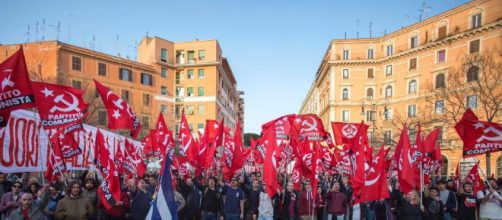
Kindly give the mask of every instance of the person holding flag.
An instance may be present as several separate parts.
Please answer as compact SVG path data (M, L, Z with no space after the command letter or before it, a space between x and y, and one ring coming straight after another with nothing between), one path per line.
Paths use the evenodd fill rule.
M487 189L477 192L477 197L480 204L479 217L482 219L502 219L502 197L498 191L497 193L497 181L493 178L489 178L487 181Z
M462 188L461 192L457 195L458 199L457 200L459 201L458 206L457 219L460 220L471 220L476 219L477 211L477 199L475 195L473 195L473 186L471 182L464 182Z

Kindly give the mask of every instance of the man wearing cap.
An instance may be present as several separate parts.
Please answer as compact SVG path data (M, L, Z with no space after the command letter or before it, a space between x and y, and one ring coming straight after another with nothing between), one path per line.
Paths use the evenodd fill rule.
M230 182L230 186L225 184L221 180L220 185L223 189L222 193L224 204L224 214L225 219L230 220L238 220L244 218L244 191L240 188L237 177L233 177Z

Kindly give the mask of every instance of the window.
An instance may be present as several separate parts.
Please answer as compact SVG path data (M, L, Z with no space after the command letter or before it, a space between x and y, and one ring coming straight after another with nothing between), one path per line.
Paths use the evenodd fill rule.
M414 48L418 46L418 36L414 36L410 38L410 48Z
M198 69L198 78L200 79L204 79L205 77L205 69Z
M409 105L408 108L408 117L415 117L416 115L416 105Z
M436 82L435 87L436 89L441 88L445 88L445 75L442 73L441 73L437 75L436 78Z
M162 63L163 62L167 62L168 56L167 49L163 48L161 48L161 56L160 54L161 58Z
M122 90L121 93L121 97L124 101L129 102L130 98L130 92L127 90Z
M187 87L187 96L189 97L193 97L194 95L193 87Z
M183 93L183 88L178 86L176 88L175 94L176 92L176 97L179 97L181 95L182 97Z
M435 102L435 113L438 114L442 114L444 111L444 102L443 100L439 100Z
M194 79L194 70L192 69L188 69L187 72L187 79Z
M191 105L187 105L187 115L194 115L194 107Z
M441 63L445 61L446 57L446 53L444 48L443 50L441 50L437 51L437 63Z
M441 39L445 38L446 36L446 26L441 26L443 27L439 27L438 30L438 40Z
M443 127L441 126L435 126L434 129L438 129L439 131L439 133L437 139L437 144L441 145L440 144L442 143L443 137Z
M387 45L386 50L387 48L386 52L387 56L391 56L393 53L393 45Z
M392 97L393 95L393 90L392 86L388 85L385 89L385 97Z
M375 111L370 111L369 109L366 113L367 121L375 121Z
M479 68L478 66L472 66L468 69L467 74L467 82L477 81L478 80L478 76Z
M161 77L163 78L167 78L167 69L163 67L161 69Z
M123 68L119 68L119 79L122 80L132 82L132 71L129 69Z
M480 41L478 38L477 40L471 41L469 45L469 53L475 53L479 52L480 46Z
M98 63L98 75L102 76L106 76L107 74L107 64L103 63Z
M367 58L370 59L374 59L374 49L368 49L367 54Z
M178 84L180 83L181 77L181 73L180 72L176 72L175 79L175 83Z
M409 60L409 70L411 70L416 69L417 65L417 59L416 57Z
M72 81L72 87L76 89L82 89L82 83L81 81L73 80Z
M392 140L392 132L390 131L385 131L384 134L384 144L386 145L390 145Z
M204 87L198 87L198 96L204 96Z
M150 106L150 95L148 94L143 94L143 105L146 106Z
M342 91L342 99L344 100L348 100L349 98L349 92L347 88L344 88Z
M342 121L346 122L349 121L349 116L350 118L349 114L349 110L343 110L342 113Z
M141 84L143 85L152 86L153 84L153 76L149 74L145 73L141 73Z
M374 92L372 88L368 88L366 92L366 95L367 99L372 100L373 100L374 94Z
M72 69L77 71L81 71L81 63L82 61L80 57L72 56Z
M198 115L204 115L205 113L205 106L203 105L199 105L198 108Z
M387 65L386 67L385 74L386 72L386 76L388 76L392 75L392 69L393 71L392 65Z
M476 14L471 17L472 20L471 23L472 28L476 28L481 26L481 13L477 14Z
M199 57L197 58L200 60L205 60L205 56L206 56L205 50L199 50L198 53Z
M409 128L408 133L409 133L408 137L409 135L409 140L412 145L416 144L416 142L417 132L415 128Z
M168 109L167 105L161 105L161 110L162 114L167 114Z
M477 95L470 95L468 96L467 97L467 107L472 109L476 109L477 107Z
M102 110L101 110L99 111L98 112L98 125L104 126L107 125L107 112Z
M343 69L342 72L343 79L349 79L349 69Z
M389 108L385 107L384 110L384 119L387 120L392 119L393 115L393 110Z
M408 93L411 94L416 93L417 91L417 82L416 80L412 80L409 82L408 89Z
M142 115L141 120L142 129L146 129L145 130L150 128L149 124L150 120L150 117L148 116L143 116Z
M187 55L188 61L189 63L193 63L194 61L195 52L193 51L187 51Z
M199 132L203 132L204 130L204 124L200 123L198 123L197 126Z
M165 86L161 86L161 91L160 89L161 95L167 96L167 87Z
M343 58L344 60L348 60L349 58L349 50L343 50Z
M373 79L374 77L374 69L373 68L369 68L367 72L367 78L369 79Z

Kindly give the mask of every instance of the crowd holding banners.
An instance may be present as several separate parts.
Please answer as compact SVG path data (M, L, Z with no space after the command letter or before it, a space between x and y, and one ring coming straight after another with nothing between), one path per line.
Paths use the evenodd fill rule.
M322 120L315 115L287 115L263 124L261 137L253 143L252 148L244 149L239 126L233 134L222 122L208 120L204 134L194 139L183 114L177 146L165 122L159 121L142 144L118 135L86 125L75 127L85 115L85 104L77 98L72 105L65 99L62 103L76 112L76 121L49 131L35 113L23 110L0 109L7 112L10 118L0 133L0 164L0 214L3 219L219 219L450 219L500 219L502 215L502 181L484 177L488 183L482 183L479 166L475 165L467 177L457 185L448 185L436 175L441 165L437 131L433 131L423 139L419 131L415 144L411 145L405 124L393 155L388 155L389 149L369 145L366 124L333 123L334 142L324 128ZM500 130L500 124L479 121L469 109L455 128L464 142L465 155L469 155L500 151L500 141L487 135L487 131ZM105 87L96 82L103 100L107 104L109 120L114 122L112 129L130 129L133 137L137 135L141 126L131 108ZM145 173L145 156L153 156L164 162L159 173ZM21 178L18 172L32 172L45 171L48 178L41 183L25 174ZM68 177L66 170L85 169L80 178ZM59 104L66 96L60 93L52 99L61 112ZM2 75L0 80L15 79L11 74L21 74L23 68L8 75ZM52 95L44 88L33 91L43 93L47 99ZM79 149L80 153L64 154L66 149ZM258 168L252 173L246 171L245 166ZM69 128L77 128L66 138ZM398 176L389 175L396 170ZM373 149L379 149L374 156ZM485 128L480 133L477 128Z

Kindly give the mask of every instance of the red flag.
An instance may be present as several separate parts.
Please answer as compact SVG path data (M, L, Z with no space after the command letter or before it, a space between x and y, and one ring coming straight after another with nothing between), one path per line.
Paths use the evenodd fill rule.
M52 146L48 148L50 156L48 160L47 161L47 169L45 175L45 176L50 182L55 181L55 177L56 177L66 172L66 167L61 150L60 146L56 144L51 144Z
M124 165L123 167L124 161L124 157L122 151L119 146L119 148L116 150L114 158L114 162L116 166L116 169L118 173L123 173L125 169Z
M142 143L143 153L144 151L145 155L155 155L155 152L156 146L154 146L154 142L152 142L152 136L150 132L148 135L143 138Z
M424 147L424 155L422 160L424 173L424 184L430 184L430 178L440 167L440 163L442 162L442 158L441 154L440 147L437 143L437 139L439 134L439 129L435 129L430 133L428 134L423 143Z
M415 189L415 185L416 171L413 167L413 161L411 157L411 148L408 134L406 126L404 126L399 140L396 149L401 149L401 151L397 158L398 158L398 178L401 192L406 193L410 192L411 190Z
M277 177L277 173L278 163L276 159L276 148L277 150L275 135L275 131L273 129L265 133L264 145L266 149L266 155L263 168L263 179L266 186L266 192L271 199L277 191L279 187Z
M273 120L266 123L262 125L262 131L265 132L270 131L268 130L273 129L276 137L273 138L277 141L276 146L277 145L280 144L278 141L282 141L290 139L293 134L294 137L295 129L290 121L294 120L295 116L294 114L289 114L291 115L285 115Z
M213 162L213 158L216 148L222 145L223 140L224 124L223 118L222 120L223 121L219 122L212 120L206 120L206 125L204 135L205 154L205 158L204 162L202 166L203 167L208 170L210 169Z
M113 129L130 129L132 138L136 138L139 133L141 129L141 125L139 119L128 104L121 98L115 94L111 92L111 90L100 83L98 81L94 80L97 90L100 95L103 102L107 110L108 116L108 128Z
M368 140L364 122L361 122L357 129L358 132L348 145L350 146L350 153L352 169L352 184L354 192L358 191L364 186L365 182L365 161L371 161L371 155L367 157L368 144Z
M360 127L360 123L350 123L336 122L332 122L331 124L336 145L348 144L352 143L353 139L357 135L359 127ZM362 128L366 134L368 127L368 126L364 124Z
M293 124L296 131L295 133L299 136L300 140L305 140L305 139L311 143L323 141L327 134L325 130L321 119L317 115L313 114L308 114L304 115L298 115L294 118L294 122Z
M144 174L146 170L146 166L140 154L136 149L135 146L126 139L124 144L125 148L124 161L124 167L130 174L134 174L136 173L139 177L143 177Z
M193 152L192 153L195 143L190 129L185 115L183 110L181 119L179 136L178 138L180 142L179 143L179 150L178 159L182 162L180 163L196 161L194 160L195 158Z
M479 162L477 162L472 168L469 173L467 177L466 176L466 181L470 181L472 183L473 187L473 194L476 195L478 191L484 190L483 189L483 183L480 177L479 172Z
M104 139L102 134L98 128L96 135L96 139L95 143L97 156L96 159L97 161L96 166L100 172L100 175L104 178L98 190L98 193L102 202L104 206L108 209L117 204L116 202L120 201L121 196L121 192L119 180L119 176L114 163L110 157L110 153L107 147Z
M58 130L52 137L50 141L52 142L53 147L56 147L60 149L62 157L66 159L67 158L71 158L82 153L82 152L79 146L74 137L74 132L64 133L64 131L62 130Z
M82 121L86 114L88 104L84 102L83 96L84 91L65 86L47 83L37 82L32 82L31 84L36 101L36 105L38 109L42 125L47 129L65 129L64 133L68 133L79 129L83 129Z
M501 151L502 149L502 125L500 124L483 121L479 120L472 111L471 109L467 109L462 118L456 125L455 128L463 142L463 157L470 157L487 153Z
M385 168L385 156L386 152L382 146L379 151L378 155L373 158L373 161L367 161L368 167L366 171L365 179L365 183L359 195L354 196L355 200L354 203L358 203L368 201L373 201L382 199L389 198L389 191L387 183L386 173Z
M163 116L161 112L160 111L158 118L156 126L156 135L158 147L159 155L163 159L167 153L168 149L170 149L175 146L174 145L174 139L172 135L172 131L168 130L168 129Z
M30 86L30 81L24 57L23 49L22 46L19 50L0 64L0 127L5 127L10 116L10 112L14 110L26 108L34 107L34 101L35 101L32 90Z

